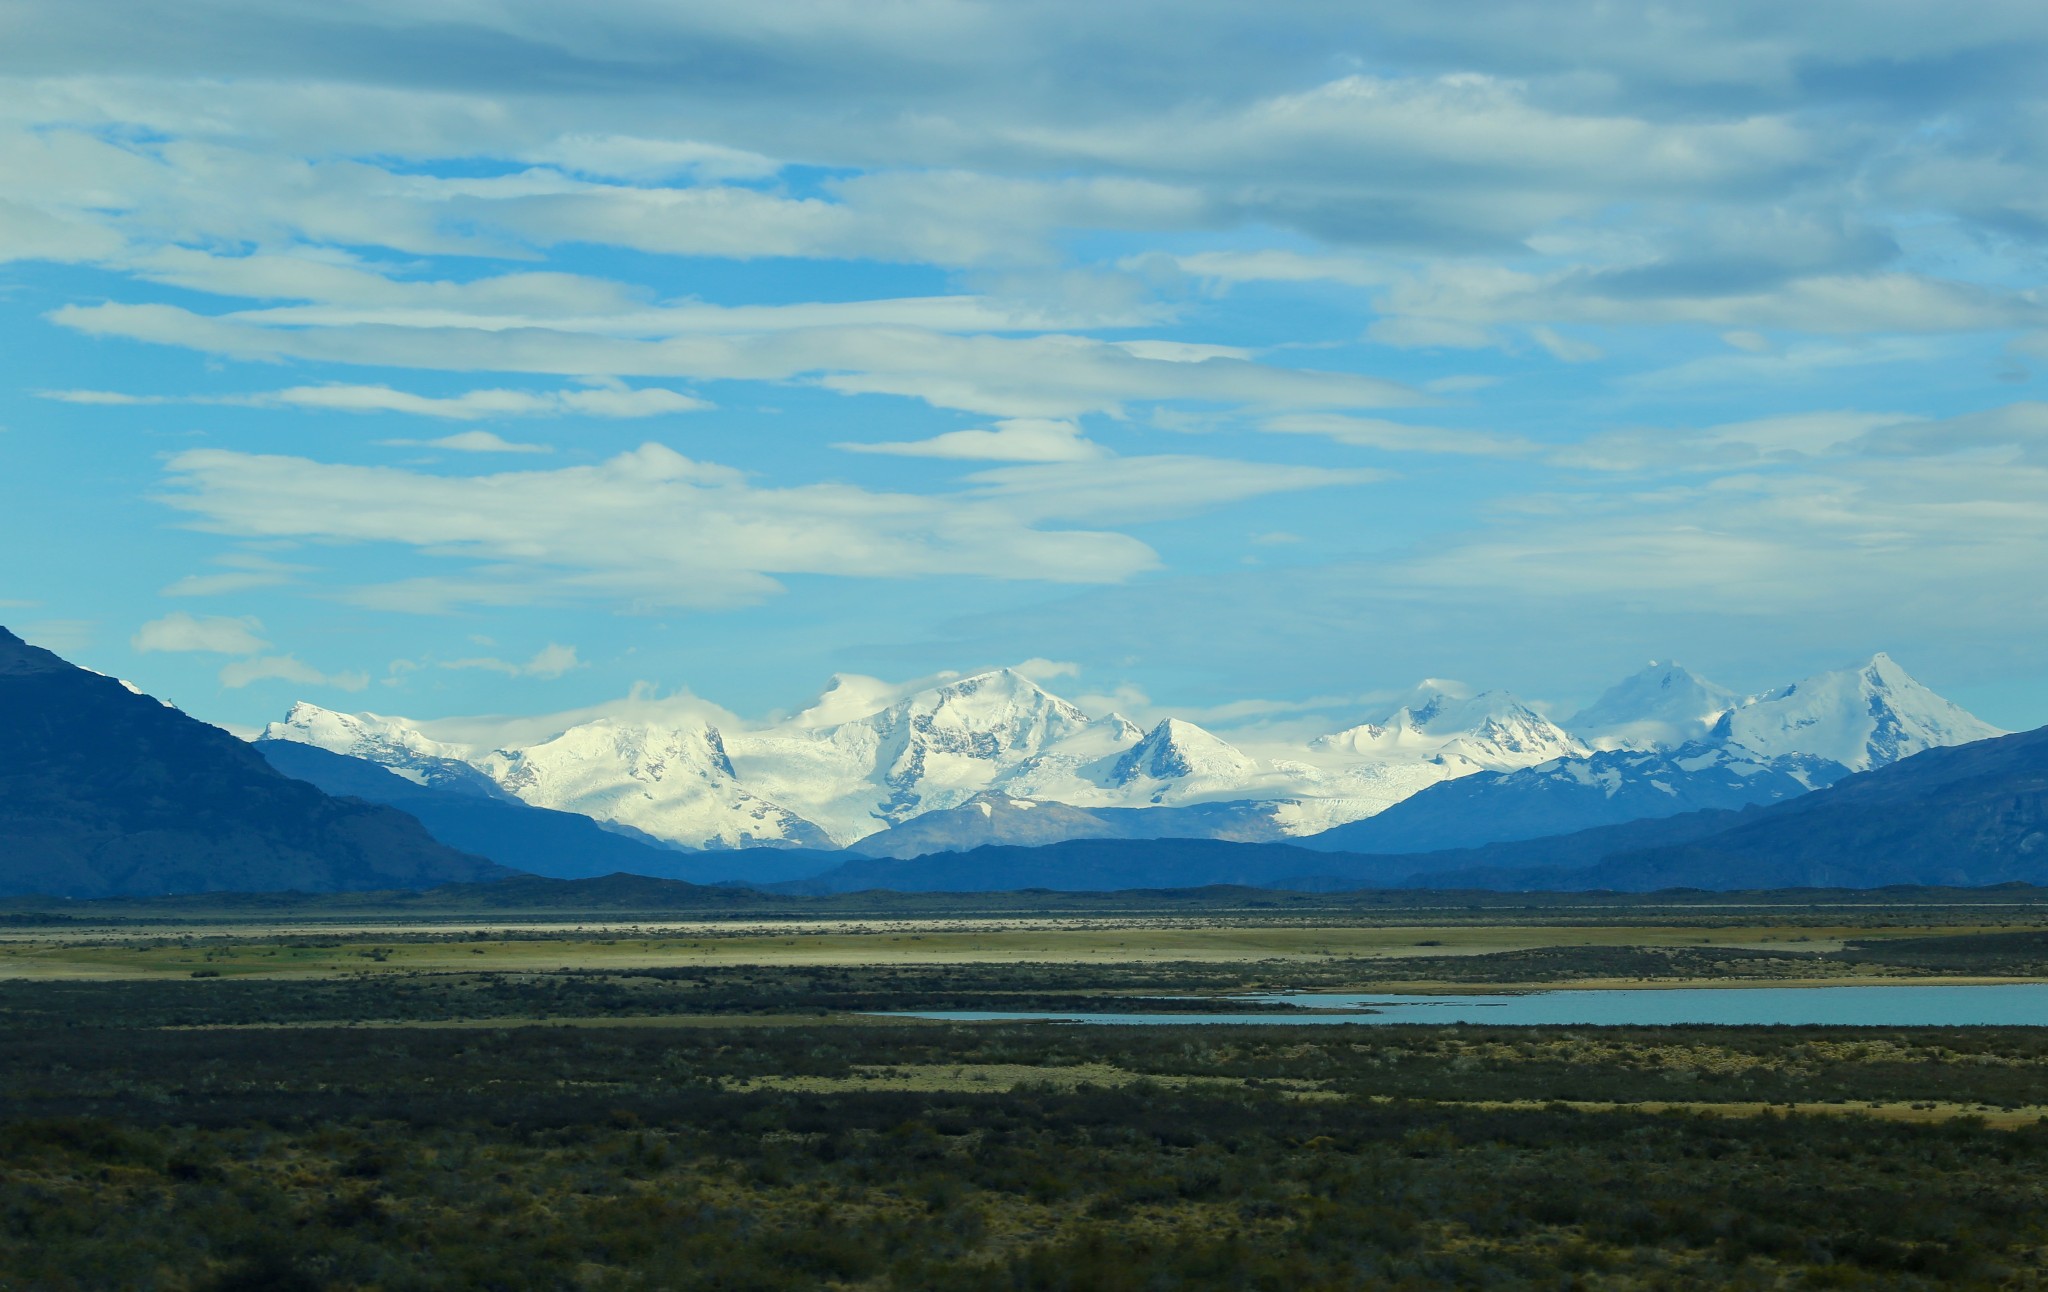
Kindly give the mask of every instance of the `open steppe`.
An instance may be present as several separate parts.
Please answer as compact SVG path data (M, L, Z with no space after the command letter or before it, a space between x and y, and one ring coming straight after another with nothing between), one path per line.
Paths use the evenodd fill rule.
M0 979L321 979L410 975L567 973L609 976L647 970L847 968L921 970L1012 965L1023 978L1096 966L1111 980L1144 966L1149 981L1183 968L1193 991L1259 989L1433 988L1885 982L1932 977L1947 981L2032 981L2048 976L2048 952L2026 935L2048 935L2048 903L2026 900L1882 905L1783 898L1722 904L1636 902L1364 910L1335 903L1280 913L1252 908L1102 914L1013 910L903 917L865 916L662 918L506 916L479 911L473 920L392 916L266 919L226 912L50 923L22 913L0 935Z
M1248 1012L1247 990L1434 989L2048 980L2048 909L2021 892L1874 904L1794 896L1507 902L1213 901L1077 911L1025 900L961 909L682 912L202 910L190 904L7 914L0 949L0 1269L25 1288L275 1288L1132 1289L1158 1286L2031 1287L2048 1271L2048 1028L1331 1026L1170 1023L1143 1027L887 1019L887 1011Z

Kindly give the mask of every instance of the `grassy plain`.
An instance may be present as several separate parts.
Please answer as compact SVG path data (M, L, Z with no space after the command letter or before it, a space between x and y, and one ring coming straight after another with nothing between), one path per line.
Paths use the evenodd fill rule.
M1261 985L1284 980L1294 968L1355 964L1358 986L1457 987L1470 975L1436 971L1443 960L1539 952L1555 958L1578 948L1589 965L1603 952L1689 953L1697 972L1619 973L1610 981L1839 981L1899 977L1899 967L1841 960L1844 948L1918 938L1978 936L2048 928L2048 905L2019 901L2001 905L1907 908L1855 904L1745 903L1716 908L1657 906L1376 912L1337 908L1278 913L1256 910L1101 916L1005 913L910 919L865 918L534 921L477 920L467 928L449 928L444 920L333 920L282 924L233 918L79 928L24 925L0 934L0 979L139 979L186 976L316 978L361 974L591 972L742 966L1165 965L1261 966ZM1699 965L1699 953L1740 953L1739 973ZM1581 972L1557 978L1529 978L1526 985L1607 983Z
M1462 903L1192 903L1198 909L780 913L436 914L150 911L108 919L14 917L0 939L0 1287L225 1292L230 1289L983 1289L1136 1292L1140 1289L2048 1287L2048 1028L1840 1028L950 1024L876 1018L901 1010L1243 1011L1247 989L1504 989L1545 986L2048 980L2048 909L2022 893L2007 900Z

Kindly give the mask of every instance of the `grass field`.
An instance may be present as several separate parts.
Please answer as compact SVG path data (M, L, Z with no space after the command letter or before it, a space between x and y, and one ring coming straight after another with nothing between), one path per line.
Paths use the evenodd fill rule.
M141 918L126 924L17 920L0 933L0 1287L226 1289L1035 1289L1052 1292L1224 1287L1294 1292L1361 1287L2040 1287L2048 1284L2048 1028L1607 1027L969 1024L876 1017L899 1011L1259 1013L1255 991L2048 980L2048 913L2026 902L1633 904L1513 908L1047 911L771 918L435 919Z
M1742 975L1657 973L1656 981L1841 982L1956 975L1815 958L1892 940L2008 934L2048 924L2031 913L1987 921L1982 910L1950 922L1843 920L1839 912L1673 921L1650 917L1602 924L1456 920L1436 923L1202 917L856 921L585 926L487 926L457 931L394 924L296 929L194 924L168 929L9 933L0 944L0 979L118 980L205 977L283 979L419 973L624 972L704 966L1199 965L1259 967L1263 980L1285 984L1296 969L1354 964L1364 971L1357 981L1379 987L1455 985L1463 978L1432 971L1444 961L1540 951L1745 952ZM1564 981L1581 986L1643 981L1646 974L1573 974ZM1552 985L1560 979L1532 976L1527 985Z

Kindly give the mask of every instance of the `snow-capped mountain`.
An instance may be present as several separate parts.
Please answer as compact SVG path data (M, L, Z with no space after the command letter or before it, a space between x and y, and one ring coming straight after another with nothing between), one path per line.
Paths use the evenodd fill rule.
M709 725L681 728L597 720L569 729L553 739L519 750L495 751L478 760L480 770L529 804L581 813L628 826L652 836L698 847L833 846L827 834L801 816L742 787L717 729Z
M415 783L425 786L504 798L511 797L493 779L470 764L470 750L466 746L433 740L403 719L370 713L342 714L301 702L293 705L283 721L268 724L258 740L300 743L376 763Z
M1692 742L1672 751L1619 749L1555 760L1513 771L1481 773L1432 786L1374 816L1341 826L1302 842L1310 848L1363 853L1421 853L1477 847L1494 842L1567 834L1595 827L1709 809L1738 808L1796 797L1837 779L1848 770L1836 762L1802 753L1763 758L1737 747Z
M1573 735L1595 750L1673 748L1706 738L1722 714L1743 701L1739 694L1705 680L1677 663L1652 661L1648 666L1615 685L1564 724Z
M1110 775L1116 786L1142 794L1149 790L1148 802L1164 805L1170 798L1184 798L1206 791L1240 789L1256 771L1256 764L1239 750L1195 724L1169 717L1156 725L1153 730L1118 759Z
M1088 792L1094 787L1082 770L1117 755L1141 738L1137 728L1114 714L1095 720L1012 669L1002 669L948 681L914 693L866 715L819 726L803 725L807 720L844 713L848 694L863 694L860 684L842 679L793 724L733 735L728 746L740 780L820 825L842 844L931 810L955 807L987 790L1004 789L1033 798Z
M1886 654L1880 653L1860 667L1822 673L1776 691L1757 696L1722 715L1711 732L1712 740L1736 745L1766 756L1795 752L1826 757L1856 771L1884 765L1929 748L1956 745L2006 734L1921 685Z
M832 847L831 839L811 823L739 786L717 728L705 724L679 727L597 718L520 749L485 749L437 740L406 720L371 714L347 715L303 703L294 705L283 722L270 724L259 739L296 741L377 763L421 784L444 788L461 788L473 779L535 806L575 812L658 839L695 848L770 846Z
M1015 670L1001 669L909 688L845 674L793 717L748 724L689 696L655 699L641 692L609 710L587 710L558 720L416 722L373 714L339 714L302 703L263 734L371 760L423 784L505 794L687 847L844 846L936 813L972 812L897 836L891 847L922 846L921 839L1035 837L1053 827L1140 839L1189 829L1218 837L1304 837L1373 816L1443 781L1536 769L1510 787L1555 783L1544 802L1585 802L1594 814L1660 810L1693 794L1759 801L1826 778L1817 766L1868 767L1928 747L1997 733L1879 658L1742 702L1675 665L1657 665L1616 686L1575 719L1575 735L1509 694L1430 680L1360 722L1325 735L1229 739L1173 716L1144 731L1114 712L1093 717ZM1150 822L1126 817L1179 812Z
M1523 766L1588 752L1578 740L1509 693L1497 691L1475 693L1455 683L1432 679L1425 681L1382 718L1314 739L1311 749L1342 753L1371 761L1404 762L1440 758L1462 758L1480 767L1500 769Z

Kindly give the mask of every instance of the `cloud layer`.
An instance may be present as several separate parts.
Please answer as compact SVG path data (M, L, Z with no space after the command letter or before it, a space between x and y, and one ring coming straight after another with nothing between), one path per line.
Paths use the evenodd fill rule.
M203 669L228 689L626 685L651 657L742 672L805 668L937 673L950 650L1071 660L1104 695L1162 690L1104 674L1182 651L1260 659L1320 695L1407 680L1309 678L1321 642L1445 641L1515 667L1544 623L1700 641L1703 614L1845 658L1890 644L1905 605L2027 677L2039 601L2020 590L2040 560L2048 224L2048 13L2025 3L1675 6L1556 0L1246 6L1215 0L726 4L429 0L328 9L217 0L96 20L54 0L17 0L0 47L0 274L21 376L0 416L0 470L32 484L0 528L6 550L54 550L20 575L53 622L138 624L127 645L144 669ZM1194 589L1195 609L1154 605L1162 588ZM960 624L1002 622L1000 651Z

